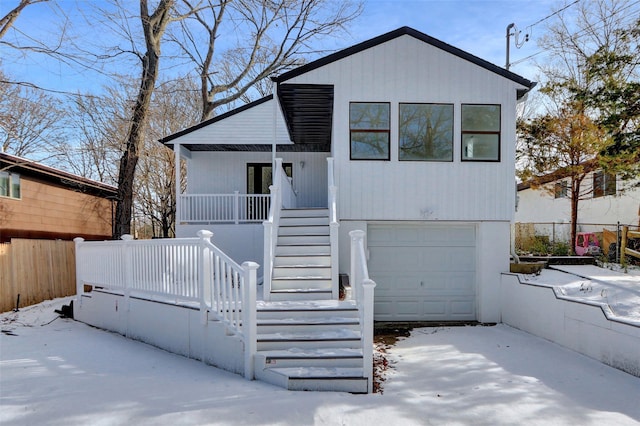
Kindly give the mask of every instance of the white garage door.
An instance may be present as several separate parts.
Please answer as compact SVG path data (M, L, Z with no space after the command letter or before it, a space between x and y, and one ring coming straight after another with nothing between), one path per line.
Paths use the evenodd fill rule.
M467 321L476 319L476 294L475 275L476 267L475 226L471 225L372 225L368 227L369 269L370 276L376 283L374 316L377 321Z

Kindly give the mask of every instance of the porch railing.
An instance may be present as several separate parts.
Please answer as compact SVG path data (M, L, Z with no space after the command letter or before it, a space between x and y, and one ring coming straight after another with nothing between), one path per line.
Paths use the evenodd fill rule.
M373 388L373 336L374 290L376 283L369 278L365 247L364 240L365 236L365 232L361 230L354 230L349 233L351 240L351 252L350 279L353 291L352 296L355 300L359 311L363 349L363 373L368 379L368 393L371 393Z
M282 166L282 158L276 158L275 163L275 172L273 176L273 185L270 186L270 208L268 218L263 222L264 228L264 246L263 279L263 296L264 300L270 300L271 284L271 278L275 256L275 252L277 244L277 237L281 211L283 207L288 208L296 208L296 198L291 181L287 176Z
M183 194L178 196L180 216L179 221L194 224L229 223L261 223L268 218L270 203L270 194L240 194L238 190L231 194Z
M150 240L135 240L129 235L123 236L121 241L86 242L81 238L76 238L76 267L77 303L81 304L86 285L122 294L125 299L125 310L129 311L131 296L176 303L195 304L200 308L202 325L206 325L209 315L222 322L228 327L229 333L240 335L245 342L245 377L253 379L254 357L256 350L256 273L259 266L252 261L239 265L209 241L213 234L208 231L200 231L197 238Z

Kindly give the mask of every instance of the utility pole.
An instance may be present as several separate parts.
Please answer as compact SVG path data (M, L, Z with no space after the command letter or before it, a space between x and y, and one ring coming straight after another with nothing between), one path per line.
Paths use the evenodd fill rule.
M510 66L510 43L511 29L515 27L515 23L510 23L506 28L506 62L505 66L506 70L509 70Z

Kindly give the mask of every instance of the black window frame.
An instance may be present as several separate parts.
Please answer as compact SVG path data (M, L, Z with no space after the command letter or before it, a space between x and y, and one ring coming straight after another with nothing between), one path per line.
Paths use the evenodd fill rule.
M455 115L455 104L451 103L423 102L400 102L398 108L398 161L405 161L444 162L453 162L454 158L454 128L456 116ZM451 124L450 133L451 137L450 144L450 155L448 159L440 159L432 158L434 159L418 158L402 158L402 105L417 105L440 106L450 107L451 113Z
M351 101L349 104L349 140L350 160L355 161L390 161L391 157L391 102L371 101ZM353 104L374 104L387 105L388 111L388 129L356 129L352 128L351 109ZM379 134L386 133L387 137L387 154L386 158L354 158L353 147L353 133L370 133Z
M460 110L460 123L461 135L460 144L461 148L460 157L462 162L501 162L502 117L502 104L489 104L467 103L462 103ZM498 131L493 131L465 130L464 126L464 110L465 106L480 107L498 107ZM483 158L479 159L475 159L472 157L465 157L465 148L464 144L465 140L465 135L497 135L497 140L498 144L497 149L497 159L487 159Z

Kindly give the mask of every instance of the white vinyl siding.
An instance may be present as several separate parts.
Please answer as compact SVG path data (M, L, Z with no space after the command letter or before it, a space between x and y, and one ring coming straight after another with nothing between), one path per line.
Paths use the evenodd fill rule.
M512 219L515 209L515 124L516 90L521 86L497 74L408 36L403 36L296 77L287 83L334 84L334 117L332 133L332 154L335 159L337 180L339 191L339 219L366 220L453 220L468 221L489 220L508 221ZM427 162L399 161L399 103L426 103L453 104L453 162ZM390 102L390 161L351 161L349 138L349 103L363 99ZM501 127L500 162L461 162L461 104L492 104L501 106Z
M247 185L247 163L271 163L271 152L216 152L199 152L188 161L187 194L229 194L237 190L241 193L246 193ZM283 158L283 163L291 163L293 168L293 181L294 189L297 193L298 207L327 207L327 153L277 153L278 157Z

